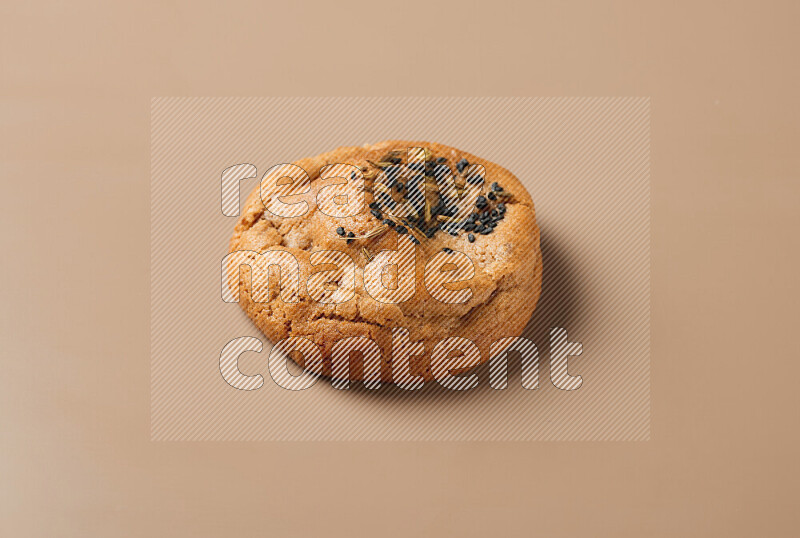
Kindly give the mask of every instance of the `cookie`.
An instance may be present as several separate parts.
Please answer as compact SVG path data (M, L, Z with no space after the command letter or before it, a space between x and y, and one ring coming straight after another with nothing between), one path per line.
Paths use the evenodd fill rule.
M302 337L318 345L322 360L310 361L296 353L289 354L302 366L323 375L354 380L375 379L377 369L383 382L398 382L398 366L402 355L407 373L425 381L438 377L434 358L443 358L450 346L469 339L480 354L464 352L450 372L459 373L489 360L492 342L520 335L532 315L541 292L542 264L539 233L532 198L513 173L487 160L439 143L412 141L388 141L360 147L345 147L271 169L247 199L230 242L228 261L229 286L246 313L273 344L291 337ZM376 343L350 354L354 343L368 340Z

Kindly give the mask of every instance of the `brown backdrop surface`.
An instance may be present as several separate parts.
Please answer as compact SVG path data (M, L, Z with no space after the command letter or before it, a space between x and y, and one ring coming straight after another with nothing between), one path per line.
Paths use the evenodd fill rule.
M3 244L2 349L5 369L0 384L0 534L14 536L55 536L392 535L792 536L797 527L796 344L798 151L797 5L791 2L581 2L376 5L372 3L208 5L196 2L142 3L113 7L101 2L7 2L1 7ZM149 441L148 237L149 109L152 95L370 95L647 96L651 97L652 295L651 440L642 442L458 443L178 443Z

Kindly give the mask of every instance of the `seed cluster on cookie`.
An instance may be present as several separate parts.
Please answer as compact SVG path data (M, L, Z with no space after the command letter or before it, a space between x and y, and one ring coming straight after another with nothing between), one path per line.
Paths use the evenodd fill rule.
M460 206L462 202L459 198L466 185L482 186L486 178L479 169L474 169L466 158L458 158L455 163L455 176L451 178L453 169L447 156L435 156L429 148L414 148L423 150L418 154L423 158L409 163L406 158L410 150L398 149L389 151L378 161L366 160L366 164L360 168L365 182L365 189L372 199L368 204L369 214L375 219L375 227L360 236L340 225L335 230L337 235L348 244L361 240L373 239L391 230L400 235L407 235L411 243L418 244L441 233L457 236L465 234L466 240L473 244L479 235L490 235L506 215L506 202L513 198L498 182L491 182L487 195L478 195L471 210L465 213ZM409 216L393 217L392 212L402 202L408 202L414 211ZM457 196L449 197L440 189L441 181L454 181ZM372 257L365 245L361 251L368 260ZM356 172L351 172L350 180L360 179Z

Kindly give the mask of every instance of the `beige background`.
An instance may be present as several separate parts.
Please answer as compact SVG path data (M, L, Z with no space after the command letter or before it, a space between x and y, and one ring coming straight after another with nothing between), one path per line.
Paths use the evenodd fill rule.
M798 187L797 8L793 2L637 2L550 2L525 8L501 3L433 5L355 3L204 6L197 2L139 3L111 8L102 3L5 2L0 8L2 75L3 278L2 325L3 375L0 382L0 534L14 536L88 536L401 535L792 536L798 525L796 356ZM148 280L148 112L151 95L643 95L652 97L652 441L633 443L165 443L149 441ZM388 76L392 69L420 76Z

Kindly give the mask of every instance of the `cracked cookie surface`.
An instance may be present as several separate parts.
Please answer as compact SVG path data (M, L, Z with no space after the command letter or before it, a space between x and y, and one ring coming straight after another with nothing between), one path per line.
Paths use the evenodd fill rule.
M541 292L542 266L539 231L530 195L513 174L495 163L442 144L417 141L387 141L372 145L345 147L292 163L309 173L308 211L300 217L284 218L266 211L259 186L249 195L230 241L230 252L246 251L248 255L273 251L289 252L299 262L300 286L288 300L270 277L268 289L252 290L248 270L236 271L229 282L232 289L238 289L240 306L273 344L287 337L305 337L318 345L323 355L322 374L331 376L331 351L337 340L358 335L372 339L381 348L381 380L392 381L392 328L406 328L412 342L423 341L425 353L410 358L410 373L431 380L430 355L436 344L449 337L469 338L481 352L480 364L488 360L492 341L521 334L532 314ZM416 254L414 293L408 300L393 304L376 301L364 288L364 267L376 252L399 249L398 241L414 241ZM320 268L311 265L312 252L344 251L355 261L355 292L351 299L334 305L313 300L305 287L310 276ZM464 304L445 304L431 296L424 283L425 263L436 254L446 252L462 252L474 263L474 275L467 283L472 295ZM314 202L323 187L343 181L320 178L321 169L336 162L354 166L366 178L363 209L353 216L338 218L325 213ZM473 172L478 167L485 176L480 198L463 213L464 200L446 199L436 187L437 164L452 169L456 192L463 193L475 176ZM409 217L395 218L377 198L391 194L397 204L407 200L414 211ZM362 380L365 374L361 357L356 353L350 358L349 379ZM418 174L408 170L412 154L408 148L422 148ZM253 298L257 291L263 294L258 303ZM391 174L393 164L402 170ZM302 358L292 355L302 365Z

